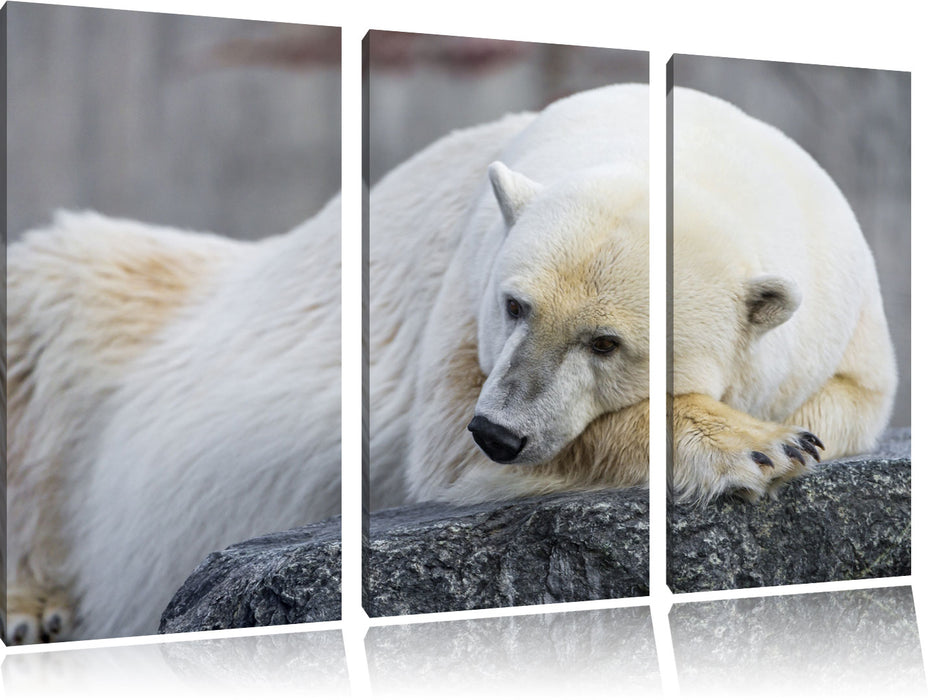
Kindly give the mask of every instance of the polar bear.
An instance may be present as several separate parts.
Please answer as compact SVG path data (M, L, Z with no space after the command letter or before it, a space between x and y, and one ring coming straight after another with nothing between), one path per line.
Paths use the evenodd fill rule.
M370 201L370 507L375 508L422 500L474 501L575 488L645 483L647 471L648 332L648 95L646 86L624 85L584 92L554 103L539 114L523 113L449 135L399 167L374 188ZM633 437L628 446L592 438L609 430Z
M538 114L523 114L452 134L405 163L374 188L370 202L370 507L420 500L477 501L561 490L646 484L648 472L648 87L628 85L603 87L558 101ZM888 421L896 383L895 364L872 258L846 200L822 169L790 139L716 98L677 87L675 95L669 409L673 452L668 479L674 499L703 501L729 491L758 498L812 467L820 458L860 452L872 446Z
M9 248L7 289L8 309L8 599L5 637L9 644L156 633L162 610L190 572L210 552L254 536L302 525L337 513L340 505L340 202L336 197L316 216L290 233L250 243L107 218L94 213L60 214L50 227L29 232Z

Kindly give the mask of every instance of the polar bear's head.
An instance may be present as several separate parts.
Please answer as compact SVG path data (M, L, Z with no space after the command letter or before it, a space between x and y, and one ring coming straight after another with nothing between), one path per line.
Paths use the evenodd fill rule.
M546 188L496 162L488 169L506 232L495 258L482 299L478 328L479 362L486 377L469 429L487 456L500 463L537 464L552 458L596 417L640 401L648 396L649 342L648 239L645 175L622 168L599 169Z

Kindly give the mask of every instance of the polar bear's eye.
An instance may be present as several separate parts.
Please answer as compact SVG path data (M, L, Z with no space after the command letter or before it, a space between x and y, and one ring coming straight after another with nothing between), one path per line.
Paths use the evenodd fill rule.
M520 317L522 313L522 308L519 302L512 298L508 298L506 302L506 308L507 312L510 317L515 319Z
M590 348L594 354L606 355L612 353L619 345L619 341L615 338L611 336L602 336L592 340Z

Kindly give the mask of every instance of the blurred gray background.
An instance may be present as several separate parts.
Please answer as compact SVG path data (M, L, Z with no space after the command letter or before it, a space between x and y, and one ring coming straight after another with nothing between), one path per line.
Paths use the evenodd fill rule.
M365 92L370 108L368 139L365 150L370 183L375 183L391 168L454 129L472 126L497 119L510 111L539 110L554 101L569 94L611 83L648 81L649 61L647 52L448 36L370 31L365 40Z
M333 28L32 4L8 2L7 234L13 239L26 228L45 224L56 208L91 208L110 214L249 239L286 231L312 215L340 187L340 34ZM875 254L891 330L897 347L901 381L893 425L910 425L910 116L910 77L908 73L688 56L677 56L674 69L675 82L721 96L790 135L817 159L844 191ZM367 38L366 88L370 111L367 151L370 182L450 130L494 119L509 111L538 109L567 94L612 82L647 81L648 54L634 51L371 31Z
M875 257L887 316L898 359L900 379L892 426L909 426L911 373L910 335L910 74L902 72L680 55L672 59L674 85L691 87L725 99L753 116L779 128L812 155L840 187L852 207Z
M8 2L7 232L12 240L25 229L46 224L55 208L94 209L106 214L251 239L285 231L311 217L340 186L340 31L333 28Z

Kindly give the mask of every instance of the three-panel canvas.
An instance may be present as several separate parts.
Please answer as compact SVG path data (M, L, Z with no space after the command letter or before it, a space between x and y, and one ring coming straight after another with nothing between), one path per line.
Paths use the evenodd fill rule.
M678 593L906 576L910 571L910 73L676 54L668 61L666 86L650 83L650 55L642 51L371 30L363 39L363 200L340 198L342 158L340 28L11 3L2 10L6 68L4 641L7 646L340 620L343 591L355 593L370 618L652 596L651 503L665 503L665 586ZM363 368L342 363L342 315L342 268L363 264ZM342 542L341 473L363 468L363 542ZM363 401L362 464L342 460L342 403ZM652 300L665 294L665 352L651 353ZM342 548L361 546L361 583L341 580ZM341 260L342 236L361 238L363 260ZM342 208L361 206L361 231L342 230ZM666 131L666 162L652 158L651 133ZM341 393L346 373L361 374L362 396ZM651 121L651 104L666 95L665 125ZM665 389L650 391L655 367L665 367ZM665 419L665 441L650 440L653 421ZM665 197L665 222L650 214ZM650 185L665 168L665 192Z

